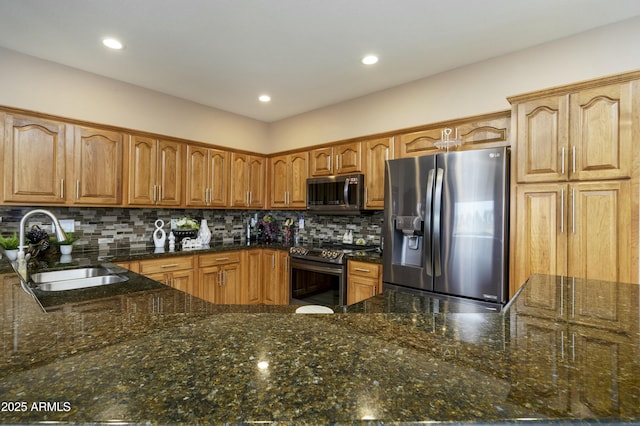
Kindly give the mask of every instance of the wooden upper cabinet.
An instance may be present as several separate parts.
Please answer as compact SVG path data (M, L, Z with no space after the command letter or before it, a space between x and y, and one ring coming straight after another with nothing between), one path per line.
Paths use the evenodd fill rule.
M309 173L311 177L315 177L354 173L360 173L362 170L362 147L361 142L348 143L310 150L310 169Z
M271 158L269 163L270 171L270 208L306 208L306 180L308 176L308 153L304 152L274 157Z
M58 122L24 116L5 114L4 119L4 201L11 202L61 204L66 201L65 183L66 165L66 151L65 147L66 125Z
M190 207L226 207L228 203L229 169L229 154L227 151L192 145L187 145L186 188L186 205Z
M633 118L632 92L635 82L623 83L531 100L514 105L514 114L517 118L517 165L516 169L517 181L521 183L578 180L592 180L626 178L631 176Z
M75 193L74 201L79 204L106 205L118 205L122 203L122 168L123 146L124 137L122 133L104 129L76 126L74 134L74 157L73 182Z
M452 130L450 138L454 137L456 131L463 144L458 150L465 150L509 145L509 136L510 116L509 112L498 113L473 117L436 124L432 127L400 134L396 137L395 146L395 158L403 158L435 154L443 151L435 146L436 142L442 139L443 131L446 127Z
M183 148L181 143L156 139L132 134L129 139L129 143L125 163L127 167L127 204L132 205L152 205L177 206L181 205L182 180Z
M397 138L396 151L395 158L402 158L420 156L433 154L441 151L433 145L441 138L441 128L435 128L426 130L413 132L399 135Z
M572 163L570 169L572 180L588 180L626 178L631 176L632 144L632 122L639 119L633 117L632 93L634 82L627 82L622 84L610 85L595 89L581 91L570 95L570 138Z
M384 183L385 165L386 161L393 158L393 138L382 138L380 139L370 140L363 142L365 159L365 208L370 209L384 209Z
M568 155L568 125L569 121L568 106L568 95L538 99L516 106L517 132L517 161L516 166L518 182L543 182L567 180L566 160Z
M231 152L230 207L242 207L263 208L265 205L265 195L266 159L260 156Z

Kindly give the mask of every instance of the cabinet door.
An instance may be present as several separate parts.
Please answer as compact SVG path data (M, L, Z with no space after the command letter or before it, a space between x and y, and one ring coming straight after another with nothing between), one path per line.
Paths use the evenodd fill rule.
M224 304L241 304L241 294L240 289L242 284L240 263L234 263L232 264L228 264L221 267L221 276L222 280L221 284L218 288L218 291L215 303Z
M228 203L229 171L228 158L228 152L222 150L210 149L209 152L209 177L210 181L209 186L208 205L215 207L226 207Z
M4 200L8 201L64 204L65 199L64 184L66 170L65 157L65 124L27 117L14 116L7 113L4 124Z
M533 274L566 275L567 269L567 238L568 228L566 220L566 212L567 186L554 184L529 184L516 186L516 212L511 221L512 225L516 227L517 237L511 252L515 259L514 271L512 275L511 290L511 295Z
M334 173L333 156L333 149L330 147L321 148L315 149L310 152L310 175L314 177L331 175Z
M391 159L392 149L392 138L381 138L383 139L372 140L364 142L365 160L365 207L368 209L384 209L384 177L386 160Z
M201 147L187 144L186 166L185 204L189 207L204 207L207 205L208 195L209 173L208 168L209 164L208 149Z
M243 279L243 283L241 291L242 304L258 304L262 303L262 284L263 280L262 261L262 249L257 250L250 250L243 253L242 262L244 266L245 277Z
M402 134L397 137L396 146L395 158L403 158L420 156L434 154L440 151L435 147L434 143L441 139L441 133L442 129L438 128Z
M156 176L157 140L143 136L133 135L129 139L129 144L127 152L127 159L128 177L127 204L132 205L151 205L155 204L157 190L156 181Z
M590 90L586 90L570 95L570 142L572 154L571 176L572 180L592 180L630 177L632 154L632 125L633 121L632 98L632 82L607 86Z
M278 304L280 299L278 266L277 250L263 250L263 302L266 304Z
M347 304L352 304L367 299L376 295L378 286L377 280L358 276L349 277L347 292Z
M77 203L84 204L113 205L121 204L122 200L121 192L123 135L121 133L100 129L77 126L75 129L74 154L75 199Z
M208 267L203 267L199 268L197 283L197 287L196 296L212 303L219 303L217 300L219 299L218 294L220 292L219 288L222 282L222 271L220 266L210 266Z
M362 171L362 144L358 141L353 143L345 144L334 147L335 157L336 155L335 168L335 174L358 173Z
M170 279L170 284L172 287L192 295L195 295L195 279L193 270L187 270L183 271L177 271L172 273Z
M183 145L177 142L162 140L158 141L157 156L157 176L156 180L158 188L156 198L157 205L170 206L180 206L182 202L182 198L183 152Z
M569 125L568 96L564 95L534 100L519 104L515 107L517 118L517 139L516 143L517 161L517 182L543 182L564 181L568 180L568 163L569 159L568 144Z
M270 184L270 206L273 208L282 208L287 207L288 203L289 175L290 165L288 160L288 156L278 156L270 159Z
M231 167L230 190L230 206L235 207L245 207L249 204L248 181L248 170L249 156L244 154L232 152L231 155Z
M292 154L291 153L289 162L290 164L290 173L287 180L289 184L288 207L293 208L306 208L306 180L308 177L308 152Z
M631 193L629 181L610 181L608 182L578 183L570 186L571 198L569 223L569 265L568 272L570 276L599 280L623 282L631 282L630 264L631 260Z
M253 155L249 157L248 164L248 189L249 195L248 202L248 206L254 208L264 208L265 204L266 184L265 185L266 175L266 158Z

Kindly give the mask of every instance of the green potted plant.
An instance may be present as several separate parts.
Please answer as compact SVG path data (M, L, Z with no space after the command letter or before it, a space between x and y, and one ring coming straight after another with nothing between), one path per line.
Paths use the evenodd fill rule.
M59 245L60 251L61 254L66 255L71 254L72 250L72 246L73 244L77 239L77 238L73 233L69 232L66 233L67 238L66 239L62 241L58 241L57 244Z
M19 239L16 232L14 232L13 236L6 238L0 235L0 244L5 254L9 260L14 260L17 258L17 254L19 246Z

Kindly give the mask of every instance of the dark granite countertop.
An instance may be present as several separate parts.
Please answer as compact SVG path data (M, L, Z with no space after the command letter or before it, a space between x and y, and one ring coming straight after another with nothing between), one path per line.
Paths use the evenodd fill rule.
M115 272L130 274L127 282L99 289L96 294L61 301L50 295L46 312L22 289L15 273L5 269L0 285L2 361L0 371L1 423L63 422L204 423L284 422L294 424L439 421L446 422L581 421L640 422L640 343L638 285L578 280L563 277L533 276L502 313L469 312L452 302L389 291L329 315L294 314L294 306L230 306L214 305L121 269ZM125 260L134 254L112 253L106 258L78 256L78 262L97 262L117 268L108 261Z

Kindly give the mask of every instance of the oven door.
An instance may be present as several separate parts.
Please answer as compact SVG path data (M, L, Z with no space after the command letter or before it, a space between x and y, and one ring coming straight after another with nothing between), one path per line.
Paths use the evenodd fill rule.
M291 304L314 304L332 307L346 304L346 273L344 265L340 265L301 259L297 258L292 258L290 272L291 294Z

